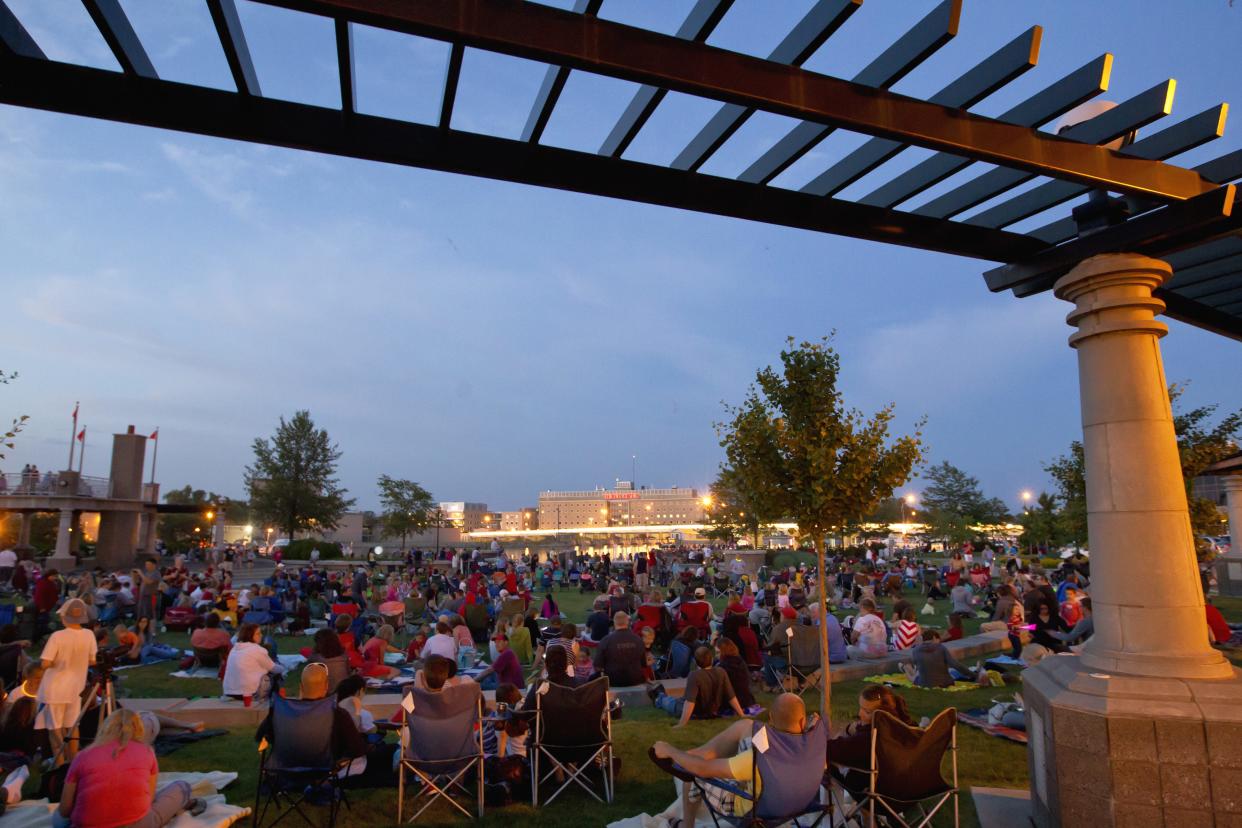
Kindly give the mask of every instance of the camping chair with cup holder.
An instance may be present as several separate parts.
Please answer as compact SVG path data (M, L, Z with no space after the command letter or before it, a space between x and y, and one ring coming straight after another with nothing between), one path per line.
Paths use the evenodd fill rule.
M419 596L409 596L404 599L404 621L407 626L415 628L426 620L427 608L427 598Z
M956 734L957 708L949 707L942 711L924 728L908 725L885 711L876 711L872 720L870 770L854 769L855 773L847 777L834 770L833 774L855 801L851 807L841 809L842 825L854 820L870 826L881 824L898 828L926 828L947 803L952 802L954 828L960 824ZM867 779L865 790L853 790L848 782L849 777ZM946 753L950 755L951 779L946 779L941 769ZM834 799L840 793L834 788Z
M484 760L482 735L483 697L478 683L468 682L460 685L446 687L438 692L411 688L402 701L406 719L401 731L398 796L398 823L404 819L407 774L411 774L422 786L411 798L412 807L421 804L408 821L413 822L437 801L444 800L468 818L482 818L484 810Z
M791 682L790 690L802 696L808 689L818 686L822 676L819 627L794 622L787 630L787 677Z
M541 786L559 776L559 787L542 801L548 805L574 782L599 802L612 803L615 781L608 678L601 677L576 687L568 687L543 681L536 691L535 724L527 755L531 757L532 804L539 806Z

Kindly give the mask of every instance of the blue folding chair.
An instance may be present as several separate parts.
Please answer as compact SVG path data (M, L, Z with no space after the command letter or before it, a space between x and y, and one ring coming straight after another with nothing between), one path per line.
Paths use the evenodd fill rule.
M667 759L658 759L651 748L649 756L662 770L695 787L716 826L728 825L738 828L771 828L788 823L801 828L816 828L833 812L833 801L820 802L827 761L827 725L819 718L800 734L786 733L759 722L753 722L750 749L752 757L751 774L748 788L740 781L697 777ZM718 791L733 795L734 811L744 810L745 814L724 813L719 806L722 801ZM749 803L749 808L737 808L737 799Z
M335 759L332 752L336 702L334 698L314 700L295 700L273 695L271 700L273 721L272 743L261 755L252 826L262 826L270 806L275 805L278 812L272 826L296 812L306 823L314 825L302 806L326 798L328 806L327 828L334 826L342 801L348 808L338 771L349 762Z

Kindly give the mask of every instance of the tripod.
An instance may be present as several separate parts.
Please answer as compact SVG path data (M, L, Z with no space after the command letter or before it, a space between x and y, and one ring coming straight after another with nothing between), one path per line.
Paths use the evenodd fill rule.
M116 707L114 683L111 664L107 663L100 667L97 677L88 686L88 690L84 692L85 700L67 736L61 739L60 745L54 750L51 767L55 768L64 764L64 756L71 743L76 744L80 741L80 727L88 713L97 707L99 708L99 721L98 726L102 726L104 720L115 711Z

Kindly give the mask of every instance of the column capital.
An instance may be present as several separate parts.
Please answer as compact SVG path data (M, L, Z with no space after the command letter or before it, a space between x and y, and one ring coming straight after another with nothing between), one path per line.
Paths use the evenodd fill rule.
M1221 481L1222 488L1226 491L1242 494L1242 471L1234 474L1223 475Z
M1098 255L1085 260L1055 283L1054 292L1057 297L1075 303L1076 307L1067 316L1067 323L1079 329L1069 339L1070 346L1077 348L1084 339L1105 334L1148 334L1163 338L1168 327L1154 317L1165 310L1165 303L1151 293L1171 278L1173 269L1166 262L1138 254L1115 253Z

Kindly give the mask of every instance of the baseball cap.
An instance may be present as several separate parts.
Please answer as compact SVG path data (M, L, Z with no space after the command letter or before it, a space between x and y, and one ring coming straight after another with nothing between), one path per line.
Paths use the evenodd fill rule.
M699 587L695 589L694 594L696 598L702 598L706 596L706 592L704 587Z
M795 609L789 606L785 606L787 607L782 608L781 613L782 617L792 619L797 617L797 613Z

